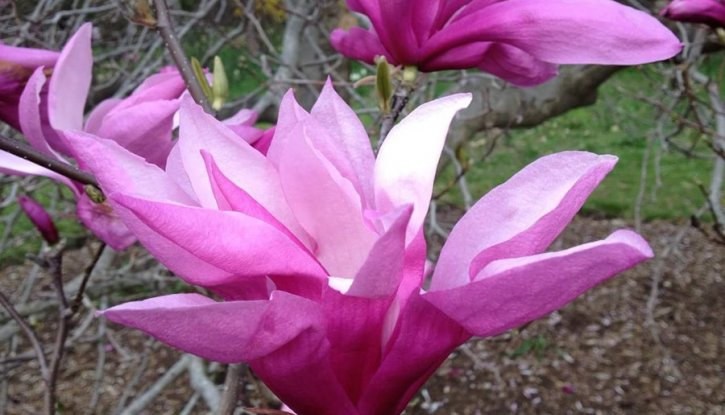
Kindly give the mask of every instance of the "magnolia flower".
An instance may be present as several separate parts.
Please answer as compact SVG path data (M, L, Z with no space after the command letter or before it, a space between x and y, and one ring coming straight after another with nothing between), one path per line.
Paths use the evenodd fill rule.
M714 27L721 27L725 26L725 4L719 0L673 0L660 14L665 17L672 20L696 23L704 23Z
M457 224L443 248L429 288L423 288L426 251L422 228L431 197L434 176L449 124L456 112L470 104L470 94L453 95L420 106L391 130L375 160L364 126L328 83L309 114L300 107L290 92L283 99L275 136L265 157L187 98L180 108L180 137L163 170L113 142L81 132L67 134L73 151L96 176L115 211L153 255L188 283L205 287L224 301L197 294L175 294L119 305L103 312L106 319L142 330L178 349L220 362L247 362L259 377L298 415L393 415L401 412L411 397L453 349L473 336L492 336L542 316L566 304L591 287L653 255L646 242L632 231L617 231L606 239L557 252L544 252L615 163L617 158L582 152L559 153L538 160L481 199Z
M23 211L40 233L47 243L54 244L58 242L59 238L58 232L52 219L43 206L28 196L20 196L18 199L18 203Z
M383 1L379 0L347 0L349 8L368 17L372 26L370 30L354 27L347 31L336 29L331 36L332 45L340 52L349 57L370 63L380 54L393 64L415 66L425 72L452 69L478 68L518 85L529 86L542 83L556 75L558 64L597 64L632 65L667 59L679 52L681 44L673 34L650 15L610 0L460 0L456 1L424 0Z
M38 66L28 79L17 108L18 127L34 149L64 162L70 153L66 145L63 130L82 130L113 141L150 162L163 166L171 150L175 116L179 107L179 98L187 88L177 70L165 69L145 80L129 97L122 99L113 98L103 101L92 110L84 122L84 110L91 82L93 59L91 45L92 26L86 23L71 38L58 56L49 80L44 66ZM136 239L107 203L93 202L83 191L82 185L9 153L0 152L0 172L8 174L47 176L68 186L77 198L77 214L83 224L114 249L124 249ZM252 127L257 115L253 111L243 110L227 121L240 137L264 149L270 143L263 131ZM84 168L83 160L79 160L80 168ZM57 56L48 51L47 56ZM35 52L40 56L46 56L40 52Z
M19 129L18 110L18 104L21 94L30 75L39 67L43 67L50 71L60 55L56 52L39 49L15 47L0 43L0 120L6 122L14 128Z

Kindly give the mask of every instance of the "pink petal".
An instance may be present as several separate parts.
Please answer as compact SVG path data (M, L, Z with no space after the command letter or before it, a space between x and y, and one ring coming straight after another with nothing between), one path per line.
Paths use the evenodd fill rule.
M312 146L310 136L313 132L301 124L291 132L279 160L278 169L285 196L299 222L317 244L316 256L325 267L330 275L346 278L353 276L364 262L376 238L376 234L368 228L363 217L359 196L352 184L339 173L324 156Z
M385 56L389 63L393 64L397 63L394 57L387 52L376 34L368 30L357 27L353 27L348 30L338 29L333 30L330 36L330 40L333 47L339 52L352 59L363 61L372 65L376 56Z
M517 86L534 86L545 82L554 77L558 74L558 66L554 64L548 63L537 59L531 55L515 47L499 43L495 43L488 50L478 67L482 70L497 76Z
M272 226L289 238L303 250L309 252L304 244L287 228L280 222L266 209L254 199L245 191L234 184L219 168L214 160L213 156L202 149L202 155L205 161L207 169L207 174L211 183L213 192L220 210L230 210L239 212L263 221Z
M725 25L725 6L720 0L672 0L669 4L660 14L664 17L672 20L697 23L705 23L717 27L721 27Z
M86 23L74 34L64 47L52 74L49 86L48 101L48 109L50 125L54 128L60 130L81 130L83 126L83 117L86 98L91 84L93 59L91 45L92 27L90 23Z
M243 125L227 125L230 130L234 132L237 136L246 142L251 145L256 145L257 141L261 139L264 134L263 130L254 127Z
M422 225L428 209L438 162L445 142L449 126L456 112L468 106L472 98L470 94L455 94L422 105L416 109L391 130L380 149L375 166L375 185L377 209L383 212L408 203L413 203L414 211L408 227L407 236L409 242Z
M60 55L58 52L41 49L18 47L7 45L0 42L0 61L15 64L28 69L34 69L41 66L47 66L52 67L55 63Z
M223 124L206 113L188 97L184 99L180 112L181 121L179 145L184 166L195 192L203 206L216 207L216 199L213 194L209 180L206 174L206 166L200 150L204 150L211 154L219 167L235 185L241 188L263 206L296 235L300 236L304 234L285 200L278 175L273 166L262 154L241 140Z
M84 131L95 135L99 135L98 132L104 119L109 112L113 110L122 100L115 98L109 98L101 102L95 107L91 111L87 118Z
M191 180L185 170L184 167L179 144L177 139L176 142L173 146L166 161L165 168L166 173L186 194L190 199L194 201L194 205L200 205L200 204L191 184Z
M315 125L310 121L310 128L314 128L314 133L309 135L315 148L319 151L333 164L340 174L351 182L360 196L363 206L368 207L374 206L373 180L373 172L375 160L370 141L364 126L355 113L335 91L329 78L310 113Z
M441 252L432 280L431 291L451 288L467 284L488 263L497 259L530 255L542 252L566 226L581 207L589 195L614 166L617 159L613 156L601 156L585 152L563 152L541 158L526 167L506 182L492 190L474 205L455 226Z
M158 101L168 101L178 99L186 89L183 79L178 72L174 70L173 72L155 74L148 78L128 97L122 100L117 109L118 111L130 108L145 103L150 103Z
M326 317L327 338L330 342L331 349L329 358L340 383L352 401L356 402L364 391L365 387L376 370L381 358L383 344L382 339L383 328L387 311L390 307L393 297L364 298L342 294L331 288L327 288L322 299L324 313Z
M397 415L401 413L411 398L454 349L468 339L470 335L451 319L414 293L401 312L392 338L385 348L382 360L377 371L368 383L358 405L361 414L389 415Z
M403 276L405 253L405 240L407 225L412 213L412 205L407 205L398 210L396 220L382 236L375 242L365 262L355 276L352 285L345 295L369 298L388 297L396 293Z
M398 0L394 1L378 1L381 15L380 23L373 20L375 29L383 45L394 56L396 61L402 64L417 62L421 45L421 41L426 40L431 27L432 21L442 0L430 0L426 1L412 0Z
M179 107L179 100L159 100L150 102L140 103L132 107L120 108L121 104L117 105L105 116L97 133L98 136L116 141L119 145L140 156L150 163L164 166L172 145L173 118Z
M359 414L343 388L334 371L331 357L330 346L323 330L322 324L311 324L311 328L303 332L286 346L268 355L250 362L250 366L256 375L284 402L297 414L331 415L352 414ZM288 317L299 313L294 308L284 311L285 320L294 320Z
M648 14L609 0L550 0L544 3L533 0L508 0L499 2L471 13L464 14L431 38L425 46L426 56L433 56L460 45L479 41L500 42L519 48L539 60L559 64L608 64L631 65L667 59L678 53L682 47L678 39L669 30Z
M18 102L29 76L37 67L53 67L59 55L57 52L38 49L15 47L0 43L0 119L16 129L20 129L18 117Z
M90 200L87 195L83 194L78 199L76 210L77 215L79 219L84 226L89 229L99 238L115 250L120 251L125 249L135 242L136 238L126 226L121 219L108 202L100 203L96 203Z
M153 201L116 193L109 196L111 200L135 216L140 223L126 219L126 222L146 248L161 262L190 283L207 287L223 286L225 293L234 288L235 280L264 278L268 275L294 276L318 287L318 281L326 277L325 273L314 259L285 235L266 222L238 212L213 210ZM208 264L202 268L211 268L219 270L212 275L193 266L199 262ZM120 209L119 213L123 218L125 213Z
M653 256L651 249L639 235L630 231L617 231L605 240L590 243L563 251L495 261L486 267L467 285L451 289L426 293L423 297L475 335L484 337L495 335L543 316L562 307L589 289L611 277Z
M71 180L66 177L40 166L39 165L4 151L0 151L0 173L22 176L28 175L41 176L47 177L65 185L69 187L77 197L79 194L79 190Z
M226 125L231 127L236 125L241 126L241 125L248 126L253 126L256 122L258 118L258 114L253 110L243 108L238 111L235 115L222 121Z
M79 131L70 131L63 134L76 158L84 169L90 170L95 176L106 194L121 192L157 200L165 200L188 204L196 203L162 170L158 166L148 163L140 157L119 146L116 142L104 139Z
M50 146L45 136L41 114L41 91L46 81L43 67L37 69L29 79L18 104L18 111L20 127L26 138L33 148L49 156L62 160L62 159Z
M258 151L266 156L273 140L275 132L275 127L271 127L263 132L262 136L253 144L253 147L258 150Z
M290 135L297 127L301 121L309 117L309 114L297 103L292 88L283 96L280 105L277 124L274 132L274 136L267 153L267 157L275 166L279 167L279 159L286 146L288 140L293 139Z
M445 51L440 55L434 57L420 66L423 71L431 71L451 69L462 69L474 67L478 67L482 70L495 75L518 86L532 86L540 84L557 75L557 65L540 61L522 50L502 43L480 42L472 42Z
M274 292L269 300L218 302L198 294L175 294L122 304L101 312L103 316L114 322L141 330L172 346L207 359L228 363L246 362L261 358L283 348L302 335L320 338L322 317L316 303L282 292Z

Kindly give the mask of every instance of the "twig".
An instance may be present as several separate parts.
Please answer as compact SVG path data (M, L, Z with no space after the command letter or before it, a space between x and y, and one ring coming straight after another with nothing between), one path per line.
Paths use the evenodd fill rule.
M94 255L90 264L84 269L83 276L81 280L80 285L76 293L73 301L71 307L71 315L75 315L81 306L83 297L87 283L91 276L102 255L106 249L106 244L102 242Z
M55 388L59 371L60 365L63 355L71 315L69 311L69 305L65 295L62 276L62 263L64 247L57 248L48 256L47 263L48 268L53 280L53 284L58 300L58 325L53 352L50 362L44 401L46 414L51 415L55 414Z
M104 369L106 361L106 356L105 345L103 340L105 337L106 323L106 319L98 319L97 345L98 357L97 363L94 375L94 386L89 408L89 413L95 413L102 391L102 385L104 374ZM105 295L101 300L101 307L103 308L107 307L107 298Z
M198 401L201 395L197 392L195 392L186 404L183 409L179 413L179 415L187 415L191 414Z
M391 111L384 115L381 124L380 132L376 152L379 151L385 139L391 130L407 104L413 87L409 85L398 85L392 99Z
M17 311L2 292L0 292L0 304L8 313L26 335L34 348L37 359L39 363L41 374L45 380L48 370L47 361L41 344L35 332L23 318L19 315Z
M191 95L197 104L201 105L206 112L212 114L213 112L208 100L203 91L198 79L196 79L190 64L176 35L169 13L168 6L165 0L154 0L154 4L156 9L157 19L156 29L163 39L165 44L182 76Z
M233 414L237 404L239 388L238 386L242 367L241 364L229 364L227 367L227 371L220 404L218 408L217 415L229 415Z
M200 358L192 355L187 369L189 374L191 386L195 391L201 395L211 411L215 411L220 406L221 396L216 386L206 375L203 360Z
M137 368L129 382L126 385L118 401L116 408L113 412L115 414L121 413L128 399L134 392L136 385L140 382L143 375L148 367L150 356L149 346L150 340L146 345L145 349Z
M1 135L0 136L0 149L41 166L78 182L85 184L89 184L98 187L98 183L92 175L77 168L69 164L60 161L37 151L31 147L17 140Z
M165 388L186 370L191 360L191 355L185 355L165 372L152 386L139 396L127 407L121 413L121 415L136 415L142 412Z

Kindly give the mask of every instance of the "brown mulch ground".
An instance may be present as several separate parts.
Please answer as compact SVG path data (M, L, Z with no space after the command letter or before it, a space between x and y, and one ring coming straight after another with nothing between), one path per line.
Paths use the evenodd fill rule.
M523 329L489 339L472 341L452 355L412 402L407 413L411 415L437 414L466 415L514 413L523 414L725 414L725 396L723 360L725 309L725 249L708 241L695 230L663 222L645 224L642 232L655 248L658 258L601 285L562 310ZM70 348L59 386L59 397L66 414L112 414L125 389L133 393L149 386L178 359L179 354L131 330L109 325L104 336L98 337L98 324L94 322ZM0 396L5 396L5 409L8 414L35 414L41 404L42 388L35 363L0 365L5 382L0 386ZM625 225L622 221L578 218L554 246L558 249L602 238ZM178 414L193 394L185 373L171 384L145 413L152 414ZM29 265L0 270L0 288L10 293L26 275ZM244 377L247 405L265 405L267 401L251 374ZM100 349L106 354L98 402L93 413L90 403L96 383ZM652 280L659 272L660 277L652 315L655 323L647 324L647 305L651 300ZM53 316L32 323L45 335L52 335ZM48 284L40 284L34 300L50 293ZM222 368L212 369L211 377L219 383L223 377ZM200 401L191 414L207 413L204 404ZM21 339L17 347L19 354L29 350ZM80 252L75 266L80 268L86 253ZM5 357L9 346L1 344L0 355ZM672 243L683 228L679 243ZM136 379L136 387L128 387Z

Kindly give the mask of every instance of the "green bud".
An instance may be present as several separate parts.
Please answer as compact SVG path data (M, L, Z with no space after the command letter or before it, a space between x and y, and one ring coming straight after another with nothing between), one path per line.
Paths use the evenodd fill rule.
M725 44L725 29L720 27L719 27L715 30L719 41L721 42L719 43Z
M220 110L227 99L229 94L229 84L222 60L217 56L215 56L214 61L212 92L213 90L212 108L216 111Z
M403 75L402 75L404 83L412 84L415 82L417 75L418 72L417 67L413 66L405 66L403 69Z
M192 57L191 62L192 69L195 77L201 86L204 94L210 102L213 98L213 92L209 84L205 75L202 67L200 63L196 58Z
M391 77L390 66L384 56L378 56L376 59L377 70L376 68L376 89L379 107L384 114L388 114L391 109L391 101L393 94L393 90Z
M84 190L86 194L93 202L98 204L106 202L106 197L100 189L93 185L88 184L84 186Z

